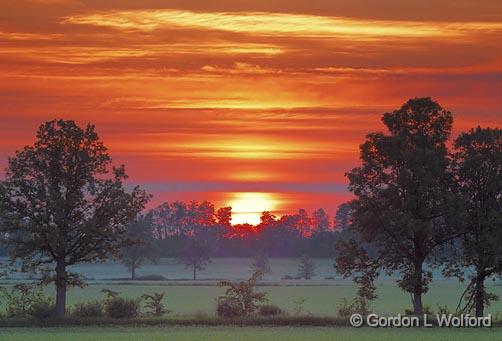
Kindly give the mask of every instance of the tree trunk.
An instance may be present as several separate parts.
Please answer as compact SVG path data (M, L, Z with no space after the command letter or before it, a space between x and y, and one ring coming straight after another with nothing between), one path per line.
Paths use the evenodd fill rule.
M194 263L193 268L193 280L196 280L196 266Z
M475 288L475 298L474 296L475 302L475 309L476 317L480 317L484 316L484 296L485 292L484 283L485 278L481 275L478 275L476 279Z
M414 283L413 302L413 307L414 315L417 316L422 316L423 312L422 295L423 290L422 285L422 275L423 277L422 263L420 263L415 265Z
M134 263L132 263L131 270L131 279L134 280L136 279L136 267Z
M421 316L423 313L422 298L422 294L420 293L413 293L413 303L414 315L417 316Z
M56 278L55 282L56 288L56 294L55 317L65 317L66 299L66 272L65 265L64 261L58 261L56 267Z

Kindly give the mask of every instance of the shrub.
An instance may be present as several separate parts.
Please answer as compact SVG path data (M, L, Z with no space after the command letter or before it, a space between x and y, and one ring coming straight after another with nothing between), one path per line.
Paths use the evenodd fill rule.
M283 315L286 313L281 308L275 305L264 305L259 308L259 315L262 316L274 316Z
M439 315L443 315L442 314L446 315L450 314L450 312L447 306L448 305L441 305L437 303L436 302L437 307L437 311Z
M219 316L225 316L220 314L220 308L225 311L225 313L231 312L234 316L246 316L255 312L258 307L258 303L262 303L267 301L266 292L255 292L257 282L262 278L263 274L261 271L256 271L248 280L235 283L228 281L223 281L219 283L219 287L226 286L228 287L224 295L218 299L218 307L217 311Z
M44 297L41 289L33 285L23 283L14 285L9 291L5 288L1 287L0 290L1 301L5 307L5 312L7 317L28 317L30 313L33 304Z
M297 316L308 315L311 313L306 310L305 309L304 305L306 300L304 299L306 298L300 298L297 300L293 301L294 307L294 315Z
M356 313L365 316L371 313L368 302L364 297L360 297L358 296L350 302L345 298L342 299L339 305L338 310L338 316L343 317L348 317L351 315Z
M138 299L130 299L119 297L114 297L106 300L105 303L105 310L108 317L115 318L137 318L139 315L140 308Z
M158 317L170 312L165 306L162 302L163 299L165 294L164 292L160 293L153 293L152 295L146 294L142 295L142 299L146 300L145 307L150 310L145 314Z
M72 312L72 316L80 318L88 318L103 317L105 316L103 304L101 301L97 300L83 303L77 303L74 308Z
M237 317L241 317L245 315L241 304L235 299L230 298L226 297L220 297L218 301L217 310L217 314L219 317L230 318Z
M31 306L29 311L29 315L34 318L40 320L44 320L55 315L55 306L52 299L44 297L40 297L34 301Z
M343 298L340 303L338 307L338 316L343 317L347 317L351 316L354 312L353 309L352 304L350 304L346 298Z

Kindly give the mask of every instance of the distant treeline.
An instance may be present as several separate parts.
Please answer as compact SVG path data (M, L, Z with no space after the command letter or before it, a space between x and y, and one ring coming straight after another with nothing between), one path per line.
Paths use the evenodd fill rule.
M346 230L349 223L349 212L347 204L342 204L338 210L333 223L325 210L321 208L316 210L310 215L305 209L300 209L297 214L291 214L278 217L267 211L263 212L258 225L243 224L231 225L231 207L223 207L218 209L211 203L206 201L202 202L192 201L188 203L178 201L170 203L165 203L150 211L139 220L146 234L142 238L154 244L161 257L178 257L183 251L187 243L193 239L203 240L209 247L212 256L221 257L250 257L261 251L272 257L296 257L306 253L316 257L334 257L336 241L348 234Z

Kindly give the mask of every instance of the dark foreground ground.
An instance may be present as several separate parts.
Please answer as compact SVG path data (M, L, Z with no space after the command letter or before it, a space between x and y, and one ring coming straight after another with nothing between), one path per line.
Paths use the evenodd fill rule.
M0 340L23 341L27 340L34 341L40 340L49 341L70 340L83 341L108 340L127 341L146 340L150 341L163 340L193 340L202 341L237 340L241 341L254 340L267 341L296 340L300 341L311 340L339 340L343 341L378 340L394 341L409 340L427 340L431 341L448 340L471 341L502 340L502 328L484 329L384 329L337 327L244 327L222 326L215 327L203 326L191 326L187 327L173 326L166 327L73 327L51 328L8 328L0 329Z

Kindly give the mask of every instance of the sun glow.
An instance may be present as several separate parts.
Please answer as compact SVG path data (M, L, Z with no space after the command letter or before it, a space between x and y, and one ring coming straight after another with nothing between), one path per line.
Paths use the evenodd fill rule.
M253 192L239 192L237 193L231 193L229 204L232 208L232 224L242 224L246 223L254 225L259 224L262 211L274 211L278 208L280 201L273 193Z

